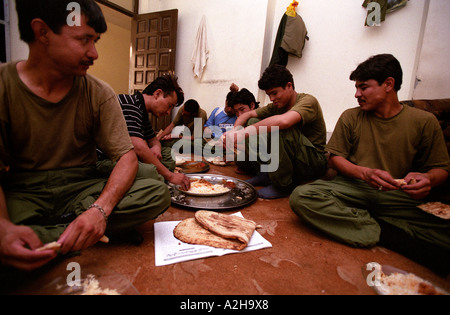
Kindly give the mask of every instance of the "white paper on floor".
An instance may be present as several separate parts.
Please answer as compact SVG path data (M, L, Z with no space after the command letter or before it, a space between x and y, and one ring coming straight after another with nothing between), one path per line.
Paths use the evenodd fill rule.
M272 247L272 244L265 239L255 230L247 247L241 251L235 250L215 248L213 247L201 245L193 245L182 242L174 237L173 232L174 228L182 221L168 221L164 222L158 222L154 224L155 240L155 266L161 266L192 260L214 256L221 256L229 254L242 253ZM243 217L241 213L239 212L234 214Z

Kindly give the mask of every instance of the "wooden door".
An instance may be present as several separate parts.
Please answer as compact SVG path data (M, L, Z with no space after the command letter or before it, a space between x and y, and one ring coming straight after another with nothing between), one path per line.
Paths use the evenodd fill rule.
M178 14L178 10L174 10L164 11L146 14L138 15L133 19L132 26L132 33L130 69L130 94L141 91L160 75L168 73L175 73L175 64ZM171 115L157 119L150 114L152 124L155 131L165 128L171 121Z

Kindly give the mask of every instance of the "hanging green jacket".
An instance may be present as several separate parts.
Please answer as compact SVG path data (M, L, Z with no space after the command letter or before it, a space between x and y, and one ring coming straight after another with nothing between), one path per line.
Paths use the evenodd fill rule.
M278 30L276 38L272 57L269 66L276 64L286 66L288 61L289 54L291 54L301 58L306 39L308 39L306 26L302 18L298 14L294 17L284 14L281 20Z

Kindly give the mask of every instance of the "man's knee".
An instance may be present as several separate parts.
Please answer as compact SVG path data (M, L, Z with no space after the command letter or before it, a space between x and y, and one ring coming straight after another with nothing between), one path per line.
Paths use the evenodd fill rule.
M312 188L310 185L306 184L305 185L301 185L295 188L291 194L289 198L290 207L298 216L303 217L306 212L308 212L308 207L305 206L309 197L311 193Z

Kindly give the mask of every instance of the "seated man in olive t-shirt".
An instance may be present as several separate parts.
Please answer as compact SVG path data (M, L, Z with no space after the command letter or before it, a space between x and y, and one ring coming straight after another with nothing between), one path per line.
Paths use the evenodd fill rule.
M203 139L203 134L204 126L207 120L207 113L202 109L197 101L189 98L185 103L178 111L174 119L157 138L161 142L163 146L170 147L178 147L181 152L174 152L177 153L193 153L195 144L198 146L198 151L202 153ZM175 136L171 134L173 129L177 126L184 126L184 131L178 135ZM174 146L176 142L178 146Z
M399 102L397 93L402 83L402 70L399 62L393 55L384 54L374 56L359 65L349 78L356 82L356 96L360 107L346 110L342 115L326 148L331 154L330 163L340 175L330 181L320 180L296 188L290 198L290 204L293 211L304 220L338 241L357 247L372 247L379 244L405 255L443 274L448 274L450 270L450 222L422 211L417 206L424 203L431 190L447 180L450 169L449 158L442 131L436 117L429 112L407 106ZM404 183L400 183L395 179L404 179Z
M327 162L323 151L326 140L326 128L321 107L316 98L308 94L295 92L294 78L287 68L279 65L275 65L266 69L259 81L259 88L265 91L272 103L264 107L244 113L238 117L234 127L246 127L242 129L236 128L232 131L227 133L227 137L234 137L237 146L244 138L258 137L258 146L257 151L258 161L251 161L252 146L247 143L245 147L245 154L250 156L244 160L236 162L240 169L251 171L258 175L247 181L256 186L267 186L258 191L258 197L268 199L287 197L296 186L307 180L315 179L325 173ZM268 172L263 170L262 166L268 162L260 157L262 152L269 152L271 159L278 159L278 165L274 165L275 170ZM264 142L264 132L272 133ZM278 128L279 134L275 136L274 128ZM275 140L279 146L274 145Z
M82 250L95 244L105 235L109 236L132 229L138 225L156 217L170 206L170 197L166 184L155 179L135 180L138 164L123 115L115 93L107 84L87 74L88 69L98 57L95 45L101 34L106 31L106 23L100 8L93 0L77 1L81 8L81 25L76 27L66 24L69 0L50 1L46 0L16 0L16 6L18 14L21 37L28 44L30 52L28 60L0 65L0 264L26 270L33 270L46 264L58 255L54 250L35 251L44 244L55 241L59 243L61 254ZM113 162L97 164L96 147L100 148Z

